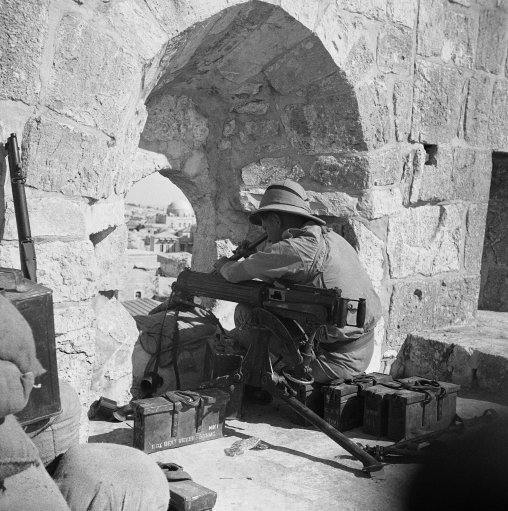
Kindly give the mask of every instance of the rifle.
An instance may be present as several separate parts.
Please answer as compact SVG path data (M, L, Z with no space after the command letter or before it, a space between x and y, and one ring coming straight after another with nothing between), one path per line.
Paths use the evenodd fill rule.
M20 162L19 149L16 134L12 132L5 146L8 156L12 192L17 226L21 267L24 277L34 282L37 282L36 272L37 273L36 257L34 245L31 235L30 225L25 192L25 187L26 177L22 170Z

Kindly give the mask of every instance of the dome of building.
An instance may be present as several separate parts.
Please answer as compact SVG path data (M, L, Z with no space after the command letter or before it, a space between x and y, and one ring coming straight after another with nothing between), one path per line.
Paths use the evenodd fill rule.
M178 199L174 201L168 206L167 211L167 215L172 214L178 216L194 216L194 212L192 207L188 200L181 198L183 199Z

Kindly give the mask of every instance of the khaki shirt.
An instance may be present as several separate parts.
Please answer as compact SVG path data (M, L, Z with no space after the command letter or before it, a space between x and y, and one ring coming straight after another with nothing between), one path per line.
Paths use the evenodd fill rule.
M359 298L353 294L355 282L363 281L363 290L368 291L367 297L362 290L361 296L367 298L367 315L366 330L371 331L380 316L380 303L364 270L361 266L355 251L346 241L333 232L334 240L340 240L342 249L338 249L336 245L329 257L334 263L332 275L320 275L315 266L316 260L323 256L323 231L321 227L313 223L309 223L298 229L289 229L284 232L281 241L270 245L242 261L225 263L219 271L225 279L231 282L237 282L254 279L258 279L271 283L275 280L291 283L309 284L318 287L326 287L335 276L335 267L344 268L345 279L354 283L348 286L337 286L344 290L343 296L350 298ZM334 342L338 339L349 339L357 337L363 333L363 329L359 329L355 327L345 327L343 330L329 324L329 342ZM337 287L332 281L330 287Z

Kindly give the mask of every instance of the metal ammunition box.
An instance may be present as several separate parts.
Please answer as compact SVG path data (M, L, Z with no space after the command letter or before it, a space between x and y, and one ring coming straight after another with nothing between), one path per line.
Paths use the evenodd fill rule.
M205 353L203 375L203 381L209 381L215 378L232 374L239 372L244 356L236 352L233 347L226 343L221 343L220 341L210 340L207 344ZM229 392L229 397L226 407L225 418L240 418L242 414L242 403L243 399L244 383L238 383L222 390Z
M362 430L366 433L374 436L378 438L386 436L388 427L388 398L393 394L397 392L397 389L386 387L382 385L377 385L363 390L362 394L364 402L363 419L363 425Z
M364 413L364 400L362 392L363 390L379 383L392 380L391 376L380 373L370 373L366 375L361 375L357 378L336 381L323 387L324 401L324 419L330 424L340 431L345 431L353 429L362 425Z
M216 502L217 496L216 492L204 486L198 484L192 481L172 481L169 483L170 493L170 502L168 511L205 511L213 509Z
M410 438L427 433L447 428L452 422L456 413L456 399L460 386L452 383L438 382L439 386L438 390L430 392L425 392L402 389L391 395L388 400L389 405L388 414L387 436L390 440L397 441ZM417 377L412 377L398 380L402 383L410 385L422 379Z
M132 402L134 414L134 447L149 453L218 438L223 435L225 408L229 397L227 393L217 389L198 390L200 397L196 406L189 405L182 401L174 402L165 397L159 397L137 400Z
M31 327L35 343L37 358L46 371L43 375L38 377L32 390L26 407L16 415L21 425L26 425L58 414L61 410L56 353L52 292L50 289L24 278L21 271L9 268L0 268L0 287L5 287L4 296L14 305ZM9 290L9 286L3 286L2 282L8 280L14 272L18 273L17 277L27 291Z

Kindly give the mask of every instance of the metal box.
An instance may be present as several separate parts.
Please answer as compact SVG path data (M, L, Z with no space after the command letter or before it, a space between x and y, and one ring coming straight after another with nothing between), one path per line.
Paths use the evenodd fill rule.
M244 356L235 351L233 347L228 342L222 342L222 339L208 341L206 348L205 354L203 374L203 381L209 381L222 376L226 376L240 371ZM242 414L242 403L243 399L244 383L238 383L222 390L229 392L229 399L226 406L225 418L240 418Z
M48 288L24 278L20 270L8 268L0 268L0 287L7 288L3 292L4 296L13 304L26 320L31 328L35 343L37 358L46 371L43 375L36 378L35 385L32 390L26 407L16 415L22 426L57 415L61 410L56 353L52 291ZM8 281L15 272L18 280L27 291L20 291L10 290L8 285L1 285Z
M389 396L387 435L390 440L397 441L410 438L434 431L445 429L452 423L456 413L456 399L460 386L452 383L442 382L433 382L436 389L429 392L401 389ZM413 385L426 380L418 377L411 377L398 380L405 385Z
M159 397L137 400L132 402L134 414L134 447L149 453L218 438L223 436L225 408L229 397L227 393L217 389L198 390L199 397L193 405L179 399L177 393L169 392L163 397Z
M324 399L324 419L330 424L340 431L345 431L353 429L362 425L364 413L364 398L362 393L365 389L386 381L392 381L392 376L381 373L360 374L358 377L344 380L337 380L323 387Z

